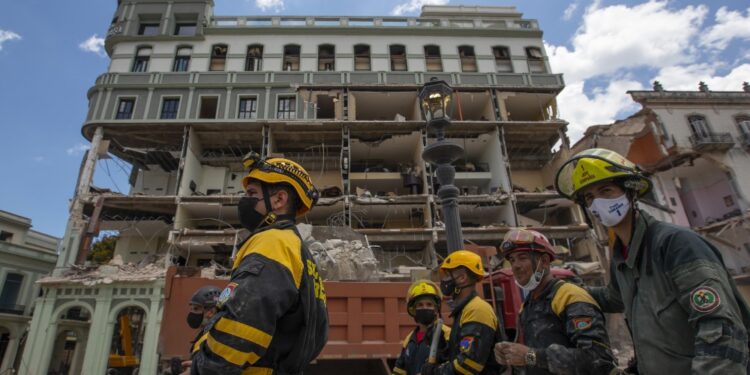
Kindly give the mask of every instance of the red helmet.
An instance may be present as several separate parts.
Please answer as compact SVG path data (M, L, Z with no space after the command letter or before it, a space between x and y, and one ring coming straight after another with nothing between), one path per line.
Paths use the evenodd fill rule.
M547 238L542 234L536 231L520 228L515 228L506 233L504 240L501 246L502 255L505 259L512 253L521 251L543 253L548 254L553 261L555 258L555 252L553 247Z

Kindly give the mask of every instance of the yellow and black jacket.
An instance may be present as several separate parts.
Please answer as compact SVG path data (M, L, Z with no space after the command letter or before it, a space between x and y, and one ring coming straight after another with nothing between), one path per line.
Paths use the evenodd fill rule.
M191 374L209 375L260 374L300 374L303 368L318 355L327 341L328 323L325 292L315 262L310 253L303 245L292 222L281 222L253 234L243 245L234 262L230 282L219 297L219 313L209 323L193 357Z
M538 363L533 367L526 367L526 375L541 375L554 374L549 369L556 369L555 373L576 374L590 374L594 375L609 374L616 366L605 327L604 317L597 303L585 290L575 285L553 278L535 299L530 295L524 303L519 319L524 344L536 351Z
M429 352L435 328L434 323L427 328L427 329L421 342L417 342L416 334L420 328L418 327L409 333L404 340L403 344L403 348L396 362L392 372L398 375L413 375L420 374L423 366L427 361L429 356ZM437 359L438 363L446 360L445 355L445 351L448 346L451 328L444 324L441 326L443 335L439 338L438 345Z
M496 315L492 307L474 292L463 300L459 300L453 308L451 316L455 320L451 330L448 351L448 362L443 363L435 369L434 375L446 375L461 374L465 375L488 374L494 374L499 373L500 369L492 354L494 345L498 338L498 324Z

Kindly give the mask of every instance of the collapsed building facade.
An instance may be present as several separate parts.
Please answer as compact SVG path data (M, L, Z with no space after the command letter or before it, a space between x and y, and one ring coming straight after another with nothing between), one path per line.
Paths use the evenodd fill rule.
M750 167L750 86L745 81L739 91L713 91L702 81L696 91L670 91L656 81L652 90L629 92L634 101L642 105L640 112L613 124L593 126L588 129L585 136L570 149L573 153L592 147L602 147L614 150L636 163L649 173L654 186L653 192L643 199L641 206L658 219L693 228L705 237L719 249L728 268L743 295L750 300Z
M598 262L602 254L579 209L553 192L553 146L559 143L567 151L566 122L558 117L555 97L564 87L562 76L551 72L537 21L524 18L514 7L425 6L420 17L214 16L212 0L120 0L104 45L111 59L108 72L100 76L88 92L89 110L81 132L92 144L83 161L59 260L52 276L41 281L44 292L35 310L20 374L41 374L53 369L102 373L109 368L155 373L169 356L167 335L185 336L183 317L173 311L186 308L186 300L173 297L193 293L179 288L172 278L196 275L211 279L225 275L233 254L248 232L240 227L235 207L243 193L241 158L249 152L291 158L305 167L322 194L319 204L299 221L311 226L320 250L334 262L343 254L361 252L369 264L364 271L330 273L331 278L351 281L408 279L410 269L433 269L446 253L444 224L432 167L421 160L422 149L434 140L421 117L417 95L423 84L435 76L454 87L455 119L445 134L467 152L455 166L464 239L473 246L497 247L510 226L526 226L542 231L571 259ZM91 185L100 160L110 157L126 162L129 171L129 191L117 193ZM110 265L94 265L84 262L96 237L107 230L119 236ZM75 327L76 340L58 339L52 332Z

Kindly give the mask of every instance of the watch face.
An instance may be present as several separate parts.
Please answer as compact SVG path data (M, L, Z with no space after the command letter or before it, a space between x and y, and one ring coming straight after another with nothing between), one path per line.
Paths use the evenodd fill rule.
M526 355L525 357L526 363L526 365L531 366L537 365L536 364L536 354L533 350L529 350Z

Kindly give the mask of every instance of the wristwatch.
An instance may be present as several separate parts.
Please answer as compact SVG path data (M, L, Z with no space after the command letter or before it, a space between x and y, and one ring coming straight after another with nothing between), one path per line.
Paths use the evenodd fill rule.
M536 365L537 361L537 357L535 352L533 349L529 349L525 356L525 364L528 366L532 367Z

